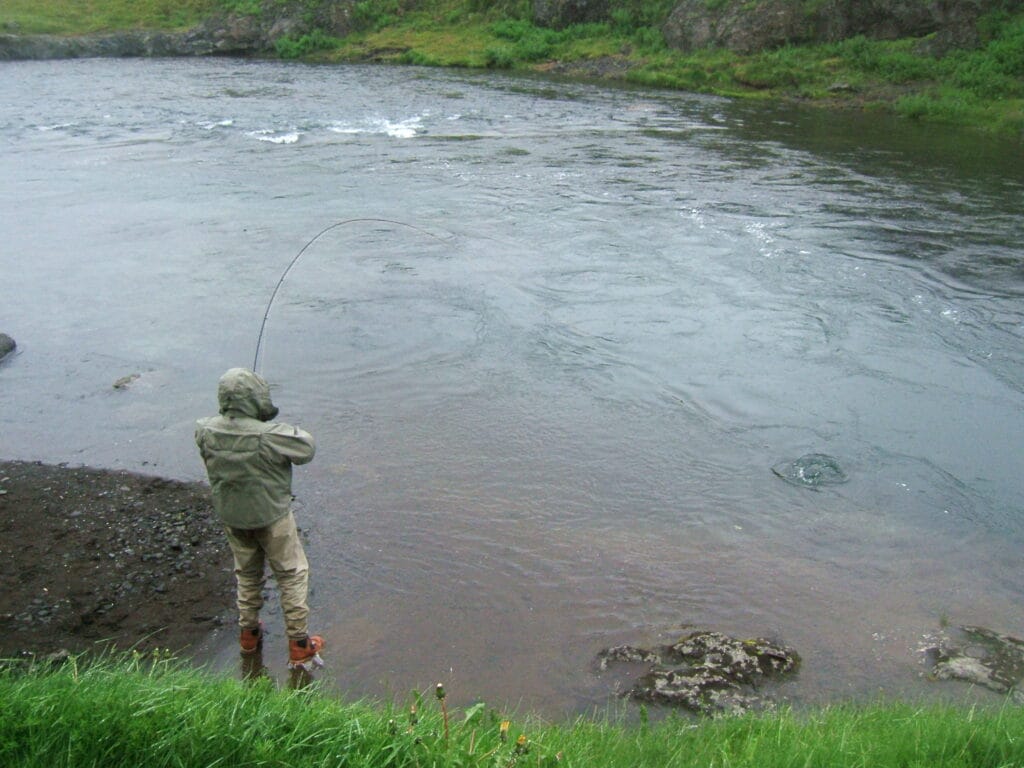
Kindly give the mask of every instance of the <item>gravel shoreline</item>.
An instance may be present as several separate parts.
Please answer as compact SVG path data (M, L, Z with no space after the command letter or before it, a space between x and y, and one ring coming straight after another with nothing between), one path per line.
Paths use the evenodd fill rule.
M232 559L220 524L213 511L208 486L119 471L5 460L0 462L0 645L0 657L134 648L143 652L159 648L185 654L218 627L230 621L234 591Z

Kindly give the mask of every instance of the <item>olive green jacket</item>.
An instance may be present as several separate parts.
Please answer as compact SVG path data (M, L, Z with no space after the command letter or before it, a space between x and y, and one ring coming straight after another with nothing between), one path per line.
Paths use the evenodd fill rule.
M199 420L194 437L206 466L216 512L225 524L234 528L249 529L262 528L277 521L289 512L292 495L292 465L310 462L315 454L315 442L308 432L288 424L268 421L278 412L271 402L268 386L262 378L246 369L236 368L228 371L220 380L218 390L220 415Z

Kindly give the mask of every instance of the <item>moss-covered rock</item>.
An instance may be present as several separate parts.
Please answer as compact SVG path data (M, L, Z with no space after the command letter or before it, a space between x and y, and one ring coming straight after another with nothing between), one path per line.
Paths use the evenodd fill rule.
M625 645L606 649L598 653L598 670L605 671L611 663L649 664L648 669L625 694L628 698L681 707L695 713L708 715L739 714L755 709L770 707L773 703L764 690L763 683L768 680L784 678L793 674L800 668L800 656L795 651L781 644L762 638L739 640L717 632L694 632L682 638L677 642L654 650Z
M937 680L960 680L988 688L999 693L1010 694L1017 702L1024 703L1024 640L978 626L963 626L953 629L942 630L923 650L927 660L932 666L931 674Z

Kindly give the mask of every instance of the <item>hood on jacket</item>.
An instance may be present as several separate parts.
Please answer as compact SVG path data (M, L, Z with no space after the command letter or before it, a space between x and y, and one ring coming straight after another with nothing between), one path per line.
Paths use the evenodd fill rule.
M218 398L221 414L226 416L233 413L264 421L272 420L278 413L278 409L272 404L268 383L257 374L245 368L232 368L223 374L218 383Z

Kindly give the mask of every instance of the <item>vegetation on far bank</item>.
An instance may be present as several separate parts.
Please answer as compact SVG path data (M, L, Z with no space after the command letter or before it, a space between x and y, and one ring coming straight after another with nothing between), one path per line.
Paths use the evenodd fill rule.
M134 29L175 30L191 28L217 9L219 0L3 0L0 4L0 33L35 34L89 34Z
M996 132L1024 133L1024 12L992 23L986 43L978 50L956 51L940 58L917 52L920 40L879 41L858 37L831 44L791 46L744 56L717 48L684 54L666 47L657 27L638 25L636 18L623 18L622 23L577 25L562 30L540 29L527 20L501 17L490 20L473 14L453 12L444 23L432 22L417 14L385 19L366 30L337 41L313 37L279 43L278 50L284 56L304 55L334 61L370 59L425 65L545 70L558 61L564 70L585 73L611 63L614 75L634 84L748 98L784 98L836 106L893 110L904 117L978 127Z
M1007 768L1024 765L1024 708L1009 705L990 710L897 704L834 707L811 713L785 712L708 720L671 716L651 724L645 717L631 727L605 719L553 724L509 716L482 703L451 709L432 691L410 694L408 702L393 706L343 702L317 689L279 690L266 678L249 683L197 671L172 660L144 660L136 656L87 661L73 657L59 666L13 664L0 671L0 764L24 768L174 766L269 766L379 768L415 766L499 768L573 766L774 768L805 766L895 768Z
M531 0L363 0L352 3L349 18L353 31L339 39L316 24L330 0L6 0L0 10L0 30L68 34L136 28L183 29L218 11L255 16L285 13L306 17L308 31L275 41L277 56L338 62L366 60L420 65L546 71L616 78L640 85L750 98L783 98L836 106L891 110L908 118L971 126L995 132L1024 135L1024 9L1012 3L981 18L979 25L979 48L951 51L940 57L926 53L925 39L873 40L861 36L834 43L790 46L743 56L716 48L685 54L667 47L661 29L674 4L671 0L613 0L609 21L574 25L558 30L534 25Z

